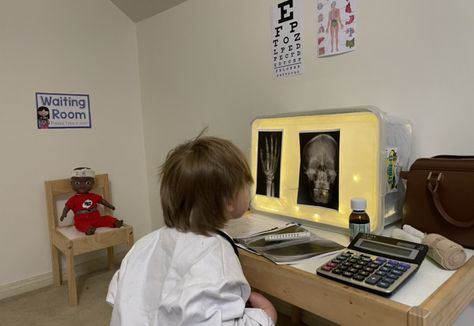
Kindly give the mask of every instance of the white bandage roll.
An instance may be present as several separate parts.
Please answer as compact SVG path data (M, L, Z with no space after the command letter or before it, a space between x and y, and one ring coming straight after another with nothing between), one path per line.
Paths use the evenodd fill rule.
M402 226L402 229L406 232L420 239L421 240L425 237L425 233L422 232L411 226L407 224L406 224Z
M423 243L429 246L428 256L438 263L444 268L448 270L453 270L457 269L462 266L465 262L467 257L463 247L439 234L432 233L428 235L423 239Z
M392 232L392 237L395 238L402 240L411 241L411 242L420 243L422 242L422 239L419 238L401 229L394 229Z

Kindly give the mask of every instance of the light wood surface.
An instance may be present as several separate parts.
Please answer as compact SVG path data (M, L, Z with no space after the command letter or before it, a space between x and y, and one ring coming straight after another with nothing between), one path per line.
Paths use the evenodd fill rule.
M394 325L398 326L403 325L451 325L460 314L474 298L474 256L444 284L419 306L413 307L399 303L384 297L351 287L287 265L277 265L264 258L240 249L240 259L244 273L252 287L314 314L341 325L387 326Z
M409 325L414 325L418 326L427 325L452 325L454 322L474 298L474 255L471 259L429 297L420 306L412 308L409 313Z

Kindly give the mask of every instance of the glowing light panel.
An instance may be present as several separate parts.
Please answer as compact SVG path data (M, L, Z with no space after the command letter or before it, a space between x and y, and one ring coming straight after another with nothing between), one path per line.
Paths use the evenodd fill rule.
M252 190L254 197L252 204L253 208L260 211L274 213L346 229L348 225L348 217L351 211L350 200L354 197L362 197L367 199L367 212L371 218L371 229L378 229L384 226L380 211L380 136L380 122L377 116L372 112L350 112L345 113L281 117L255 119L252 125L251 166L254 177L257 181L257 169L259 164L263 164L261 153L259 157L259 133L269 133L274 132L281 133L280 161L279 172L278 197L272 197L258 192L256 183ZM300 133L323 133L338 131L339 139L338 194L338 207L335 209L313 205L298 204L298 193L299 187L307 187L299 184L300 176ZM271 149L269 140L265 143L260 141L260 148L267 146L266 155L272 154L278 156Z

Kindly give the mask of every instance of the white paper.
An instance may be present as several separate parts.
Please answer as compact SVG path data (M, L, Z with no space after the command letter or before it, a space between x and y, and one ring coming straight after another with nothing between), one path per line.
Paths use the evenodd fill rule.
M246 213L243 217L229 221L224 230L228 234L234 239L240 239L245 238L280 228L285 226L289 223L275 219L272 219L258 214L252 213Z
M298 0L288 0L284 1L280 1L272 6L272 19L271 23L272 47L272 57L274 76L279 78L302 74L303 72L303 23L304 1Z

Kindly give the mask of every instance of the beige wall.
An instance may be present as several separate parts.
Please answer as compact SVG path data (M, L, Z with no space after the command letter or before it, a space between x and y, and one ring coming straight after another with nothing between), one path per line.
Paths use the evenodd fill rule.
M51 272L49 243L43 185L44 180L68 177L72 168L83 165L92 167L97 173L108 172L111 179L113 202L117 208L116 214L134 226L138 237L150 231L150 216L146 183L142 119L137 58L136 27L123 13L108 0L57 0L27 1L3 0L0 6L0 84L2 103L2 112L0 134L1 151L0 212L1 225L0 232L0 286ZM92 129L38 130L36 126L35 92L54 92L90 94Z
M372 104L393 115L411 119L414 127L413 157L426 156L444 153L457 154L474 154L472 121L474 117L472 108L474 84L474 44L471 40L473 2L466 0L449 2L425 0L415 1L358 1L357 48L354 52L334 57L320 58L315 56L314 42L316 35L314 15L316 1L305 0L304 47L304 75L275 80L272 74L270 20L270 5L276 1L189 0L184 3L138 24L138 37L140 72L145 128L145 140L149 179L155 175L158 162L162 162L168 150L182 140L195 136L203 126L210 126L209 134L229 137L247 151L250 143L250 122L257 116L281 113ZM155 227L161 224L159 203L152 199L152 222ZM158 197L157 188L150 184L150 198Z

